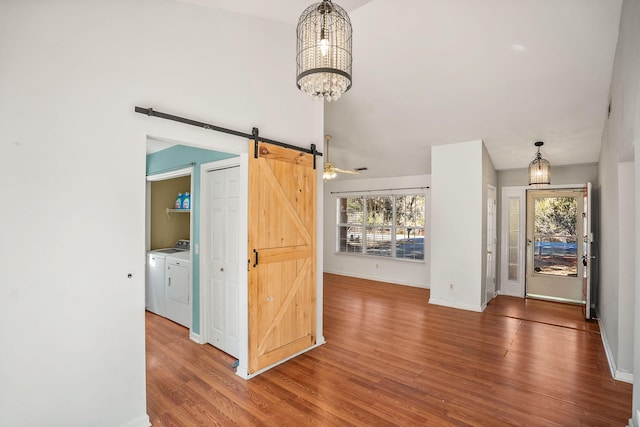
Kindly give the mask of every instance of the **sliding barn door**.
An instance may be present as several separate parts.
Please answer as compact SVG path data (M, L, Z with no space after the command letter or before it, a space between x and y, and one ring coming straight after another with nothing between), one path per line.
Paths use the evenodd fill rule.
M253 373L310 347L316 343L316 181L317 177L312 155L264 143L258 144L258 159L253 155L254 145L251 141L252 152L249 161L249 365L249 373Z

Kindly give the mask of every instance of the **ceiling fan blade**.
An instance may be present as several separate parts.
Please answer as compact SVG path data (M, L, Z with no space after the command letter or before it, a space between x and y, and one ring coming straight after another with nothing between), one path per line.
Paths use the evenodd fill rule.
M361 172L353 170L347 170L339 168L335 168L334 166L333 170L340 173L353 174L360 174Z

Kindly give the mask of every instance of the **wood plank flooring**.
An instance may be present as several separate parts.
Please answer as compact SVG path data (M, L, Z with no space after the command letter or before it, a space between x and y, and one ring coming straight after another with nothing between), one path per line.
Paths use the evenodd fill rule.
M570 328L590 331L599 333L600 331L597 321L584 321L583 306L571 304L558 303L532 299L528 299L506 296L500 296L490 302L485 310L486 313L502 315L519 319L550 324Z
M612 380L596 324L584 322L556 304L538 301L525 307L522 300L499 296L484 314L428 305L429 290L324 274L324 332L326 344L248 381L238 378L231 367L234 359L211 346L191 343L186 328L147 312L147 391L148 413L154 426L222 425L227 426L423 426L625 426L631 413L632 385Z

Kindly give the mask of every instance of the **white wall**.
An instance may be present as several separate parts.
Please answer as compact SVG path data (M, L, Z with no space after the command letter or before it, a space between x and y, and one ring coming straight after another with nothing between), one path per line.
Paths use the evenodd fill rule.
M598 182L598 164L555 165L553 164L553 160L549 159L551 163L551 185L566 185L583 184L590 181L595 186ZM528 168L523 168L519 169L511 169L498 171L498 178L500 187L515 186L528 186ZM532 150L532 155L531 159L533 160L535 154Z
M98 426L146 426L144 318L144 266L145 142L147 133L225 151L246 152L246 144L240 139L133 113L136 104L249 132L256 125L263 136L305 146L322 141L323 104L310 101L295 88L295 42L294 27L164 0L23 2L18 0L0 2L0 135L0 199L13 206L2 209L0 230L6 244L1 247L3 274L0 292L0 412L3 425Z
M431 232L431 288L430 303L477 311L482 311L482 285L484 278L482 274L486 247L482 237L486 224L483 220L483 212L486 208L483 196L486 192L483 188L483 141L471 141L432 147Z
M638 194L640 187L640 166L635 159L640 148L640 51L640 0L625 0L622 7L620 33L615 58L610 92L611 98L611 114L605 125L599 167L601 203L600 218L602 242L600 250L601 258L601 298L599 306L600 323L610 351L609 357L614 363L614 375L622 371L633 357L633 374L640 372L640 265L636 256L634 260L633 285L629 285L629 269L620 269L620 261L613 256L629 256L619 252L628 250L632 244L635 248L635 254L640 253L640 198ZM640 426L640 380L634 382L633 405L633 425ZM631 208L625 199L632 191L635 197L635 207L628 215L617 210ZM629 163L633 163L635 184L630 183ZM633 227L628 224L631 215L635 222Z
M619 205L618 210L618 228L620 234L618 256L618 283L619 287L618 296L619 318L618 329L619 343L617 367L619 377L626 380L633 380L633 322L629 321L633 316L634 303L633 288L635 275L634 266L636 258L633 236L635 236L634 212L635 198L634 166L633 162L620 162L618 166Z
M429 219L431 202L429 189L405 190L407 194L422 192L426 197L425 254L425 262L401 261L374 257L340 254L336 254L336 246L337 232L336 228L337 208L337 198L353 193L368 195L373 194L389 194L389 191L370 191L378 190L426 187L430 186L430 175L425 175L399 177L370 179L336 179L325 182L324 187L324 268L325 272L425 288L429 288L430 266L429 246L430 234L430 223Z

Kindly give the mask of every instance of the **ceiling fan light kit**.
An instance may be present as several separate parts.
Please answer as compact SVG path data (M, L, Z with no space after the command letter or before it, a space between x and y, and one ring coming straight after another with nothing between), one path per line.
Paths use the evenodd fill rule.
M542 158L540 151L540 147L544 145L544 142L539 141L534 144L537 148L537 152L536 157L529 165L529 185L536 186L541 186L550 184L550 162L547 160Z
M329 0L324 0L310 6L305 9L299 19L297 27L297 43L296 58L297 66L296 81L297 87L312 98L318 100L335 101L351 88L352 82L352 28L349 16L343 8Z
M325 181L330 180L336 178L338 173L353 174L359 174L363 171L369 169L365 167L352 170L339 168L334 165L329 159L329 144L332 137L331 135L325 135L325 146L326 162L324 163L323 174L323 180Z

